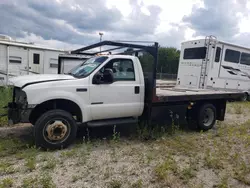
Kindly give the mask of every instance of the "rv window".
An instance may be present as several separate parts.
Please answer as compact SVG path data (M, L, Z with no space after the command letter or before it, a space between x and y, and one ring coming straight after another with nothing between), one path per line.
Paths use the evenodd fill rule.
M50 63L50 68L58 68L58 64L52 63Z
M226 52L224 60L230 62L235 63L239 63L240 56L240 52L238 51L227 49Z
M216 49L215 62L219 62L220 60L221 49L222 48L218 47Z
M242 52L244 53L241 54L241 58L240 63L246 65L250 65L250 54Z
M40 54L38 54L34 53L33 56L33 64L40 64Z
M50 58L50 68L58 68L58 59Z
M21 57L9 56L9 63L17 63L21 64L22 60Z
M204 59L206 55L206 47L199 47L195 48L186 48L184 51L184 55L183 59Z

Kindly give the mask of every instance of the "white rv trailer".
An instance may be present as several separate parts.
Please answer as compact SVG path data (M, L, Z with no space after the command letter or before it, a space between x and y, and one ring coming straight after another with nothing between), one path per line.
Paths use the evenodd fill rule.
M34 74L49 74L53 73L57 74L58 64L58 58L59 54L63 54L67 53L66 51L50 48L43 47L35 45L32 43L27 43L19 42L12 40L9 36L0 35L0 86L8 84L9 77L21 75Z
M63 74L67 73L73 69L74 68L76 68L86 61L86 60L90 58L90 56L75 54L60 54L58 58L59 59L58 70L57 74Z
M250 49L248 48L224 42L217 40L214 36L209 36L204 39L198 40L186 41L181 44L181 50L180 57L177 80L177 87L185 88L200 89L213 89L241 91L245 92L244 100L249 99L250 89Z

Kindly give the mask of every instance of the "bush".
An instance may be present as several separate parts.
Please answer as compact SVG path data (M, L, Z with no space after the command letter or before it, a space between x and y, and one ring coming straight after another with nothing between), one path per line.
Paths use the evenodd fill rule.
M2 108L7 105L12 99L12 88L8 87L0 87L0 115L3 114L7 114L7 110ZM4 117L0 117L0 126L6 125L8 122L8 120L6 116Z

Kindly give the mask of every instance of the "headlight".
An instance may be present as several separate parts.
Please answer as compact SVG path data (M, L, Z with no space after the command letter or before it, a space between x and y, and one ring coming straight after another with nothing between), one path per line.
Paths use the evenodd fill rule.
M14 102L16 102L16 104L21 106L22 107L26 107L27 105L27 97L26 93L21 89L16 87L14 89Z

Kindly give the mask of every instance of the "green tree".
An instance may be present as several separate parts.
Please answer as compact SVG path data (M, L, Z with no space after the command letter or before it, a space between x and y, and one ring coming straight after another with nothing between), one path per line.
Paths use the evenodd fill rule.
M160 72L173 74L177 74L179 62L180 52L179 50L173 47L160 47L159 50L158 55L158 59L157 72Z
M161 73L177 74L179 62L180 52L179 50L173 47L160 47L158 51L158 58L157 71L158 73L163 72ZM144 72L151 72L152 70L153 58L150 54L146 53L142 53L144 54L138 58L140 59L143 69Z

